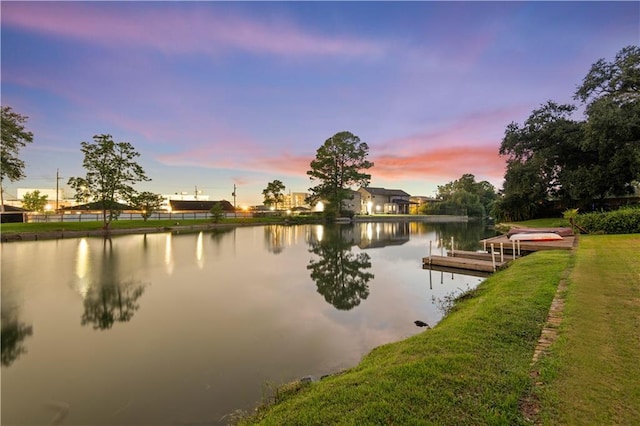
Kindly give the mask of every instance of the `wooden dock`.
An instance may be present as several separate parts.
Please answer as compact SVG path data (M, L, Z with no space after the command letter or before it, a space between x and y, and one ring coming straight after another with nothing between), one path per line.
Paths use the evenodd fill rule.
M576 236L565 236L562 240L552 241L520 241L520 252L533 252L543 250L571 250L577 244L577 240ZM492 243L494 246L494 250L499 250L501 242L505 253L512 253L513 249L518 250L517 246L518 244L508 239L509 238L505 235L489 238L481 241L483 248L486 244L486 249L489 250Z
M459 268L443 266L435 265L423 264L423 269L426 270L447 273L464 275L483 278L489 277L494 271L481 271Z
M455 256L429 256L423 258L423 268L428 269L434 267L446 267L472 271L493 272L505 266L508 262L500 262L499 254L494 264L493 260L486 260Z
M460 257L464 258L481 260L492 261L493 258L491 252L475 251L466 251L457 250L450 252L447 255L451 257ZM496 261L503 261L514 260L513 254L510 251L508 256L506 250L501 254L499 248L494 248Z
M563 240L541 241L511 241L506 234L486 239L480 241L485 250L476 252L456 250L448 251L446 255L431 255L423 258L423 269L447 270L455 270L459 273L468 273L472 272L485 273L492 273L507 266L509 262L522 255L541 250L571 250L577 243L577 237L572 235L562 235Z

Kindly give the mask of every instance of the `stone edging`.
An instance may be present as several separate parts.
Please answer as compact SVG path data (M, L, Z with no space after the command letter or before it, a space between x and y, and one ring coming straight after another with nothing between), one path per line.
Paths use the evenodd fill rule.
M541 357L549 353L549 348L558 339L560 325L562 321L565 302L565 296L572 267L570 266L565 270L557 288L547 316L546 321L534 351L530 365L531 369L529 375L534 381L534 388L539 388L544 384L538 380L540 373L537 364ZM533 424L542 424L538 418L538 414L540 410L540 403L536 395L531 394L528 398L521 402L521 410L526 419ZM571 251L575 251L576 247L575 244Z

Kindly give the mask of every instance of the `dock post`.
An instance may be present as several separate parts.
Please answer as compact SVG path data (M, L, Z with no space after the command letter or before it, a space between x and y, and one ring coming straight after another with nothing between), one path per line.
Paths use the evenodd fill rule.
M432 242L430 239L429 244L429 256L431 259L432 253Z
M495 257L494 244L492 243L490 247L491 247L492 261L493 267L494 272L496 269Z
M517 240L517 246L518 256L522 255L521 254L520 247L520 240Z
M487 239L483 240L483 249L486 253L487 249L487 244L486 240Z
M503 244L501 241L500 246L501 263L502 262L504 262L504 251Z
M451 240L451 255L454 256L454 238L452 235Z
M440 242L441 252L441 256L444 256L444 247L443 240L441 237Z
M512 252L513 260L517 259L516 258L516 249L515 244L516 244L515 240L512 240Z

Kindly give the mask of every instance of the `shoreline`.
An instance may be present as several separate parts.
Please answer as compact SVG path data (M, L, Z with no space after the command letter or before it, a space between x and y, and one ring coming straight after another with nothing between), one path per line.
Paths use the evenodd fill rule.
M4 243L24 241L33 241L57 239L91 237L108 237L118 235L172 232L193 232L236 227L278 225L316 224L325 222L319 221L290 221L285 219L277 222L264 222L260 221L243 223L212 223L187 225L155 226L151 225L135 228L78 230L37 231L33 232L24 231L16 232L12 231L0 232L0 242ZM378 215L358 216L347 222L340 221L335 223L393 222L392 221L441 223L450 222L469 222L469 218L465 216L407 215L388 216Z

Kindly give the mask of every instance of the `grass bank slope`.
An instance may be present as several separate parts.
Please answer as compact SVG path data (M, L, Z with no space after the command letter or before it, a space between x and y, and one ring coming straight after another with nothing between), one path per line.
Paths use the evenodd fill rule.
M509 268L490 277L475 290L467 294L438 326L403 341L378 347L365 357L358 366L348 371L311 384L286 386L279 390L274 405L260 409L254 417L240 422L245 424L285 425L370 424L428 424L449 425L472 424L528 424L520 409L520 401L532 388L529 373L532 355L562 274L568 266L571 253L558 251L536 253L519 260Z
M541 372L544 385L540 392L541 408L540 419L542 424L601 424L640 425L640 234L581 236L565 300L564 318L560 330L560 336L549 356L542 359L543 368Z

